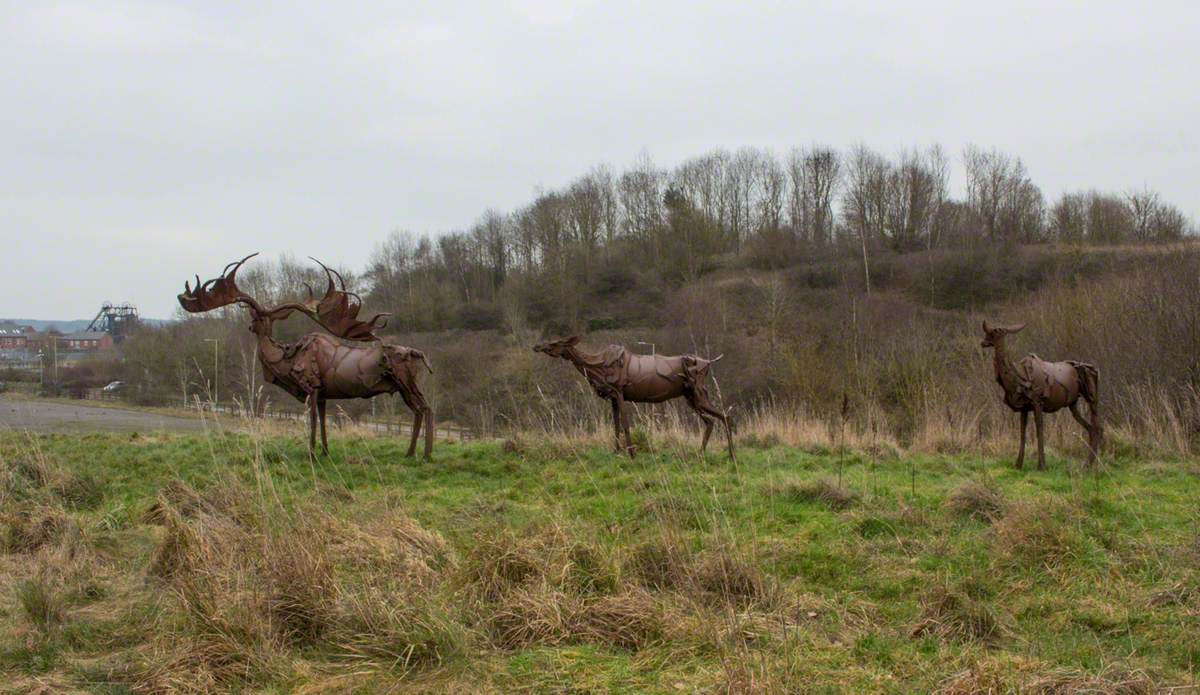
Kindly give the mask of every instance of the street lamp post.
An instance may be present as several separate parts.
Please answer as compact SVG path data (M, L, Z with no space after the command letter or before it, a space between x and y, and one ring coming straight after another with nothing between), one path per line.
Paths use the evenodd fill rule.
M212 391L213 395L214 409L219 402L218 369L219 339L212 338L204 339L205 342L212 342L214 349L214 360L213 387Z

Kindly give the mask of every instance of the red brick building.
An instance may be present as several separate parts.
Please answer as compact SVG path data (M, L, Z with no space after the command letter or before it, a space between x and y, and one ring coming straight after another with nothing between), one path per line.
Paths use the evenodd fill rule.
M96 351L112 349L114 344L111 334L103 332L81 332L62 335L58 337L58 349L69 351Z
M23 350L28 347L29 339L29 334L20 328L0 328L0 349L9 350Z

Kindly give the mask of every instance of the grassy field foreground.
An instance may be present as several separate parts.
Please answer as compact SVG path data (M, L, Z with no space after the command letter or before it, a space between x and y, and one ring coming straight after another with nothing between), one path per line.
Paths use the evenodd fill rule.
M1098 474L1083 473L1074 462L1052 457L1050 472L1014 471L1008 460L800 450L779 446L743 447L737 465L718 455L666 449L630 460L560 440L440 445L432 463L401 458L402 443L382 438L337 438L332 457L310 464L297 437L269 435L29 435L0 433L0 685L13 691L457 692L1143 692L1195 684L1200 652L1200 470L1190 461L1116 460Z

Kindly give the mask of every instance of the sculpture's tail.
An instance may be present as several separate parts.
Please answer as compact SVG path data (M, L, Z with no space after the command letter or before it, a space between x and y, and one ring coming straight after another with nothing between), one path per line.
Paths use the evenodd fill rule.
M685 383L690 387L700 390L704 390L704 384L712 364L723 358L723 353L715 358L711 359L702 358L694 355L688 355L684 357L683 376Z
M413 350L419 357L431 375L434 373L430 363L427 358L424 352L417 350Z

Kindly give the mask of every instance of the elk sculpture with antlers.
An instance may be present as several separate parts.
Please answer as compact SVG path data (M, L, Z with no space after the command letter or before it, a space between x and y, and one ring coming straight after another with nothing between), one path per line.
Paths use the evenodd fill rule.
M533 347L533 351L568 360L586 379L600 397L610 401L616 438L616 452L621 452L623 428L625 452L633 459L635 450L630 433L628 416L625 407L626 402L658 403L682 396L704 423L701 452L705 450L716 420L724 426L730 459L735 460L731 429L727 413L715 407L709 398L705 382L712 364L722 358L707 359L692 355L638 355L619 345L611 345L599 353L589 353L578 348L579 336L540 343Z
M379 314L360 322L361 298L347 290L340 274L314 259L324 270L328 283L324 296L317 300L309 287L309 300L304 303L286 303L267 308L236 286L236 272L256 253L226 266L221 276L201 283L197 275L195 289L185 282L185 292L178 296L179 304L190 313L204 312L237 303L248 309L251 317L250 329L258 338L257 354L267 383L275 384L306 405L309 413L309 455L315 456L316 431L319 422L323 454L329 454L326 430L326 401L335 399L370 398L382 394L398 393L415 415L407 456L414 456L422 425L425 429L424 457L430 459L433 443L433 414L417 384L417 361L433 372L424 354L416 349L384 343L374 332L384 326L387 314ZM307 316L329 333L312 332L291 343L276 341L272 335L273 322L285 319L297 311Z

